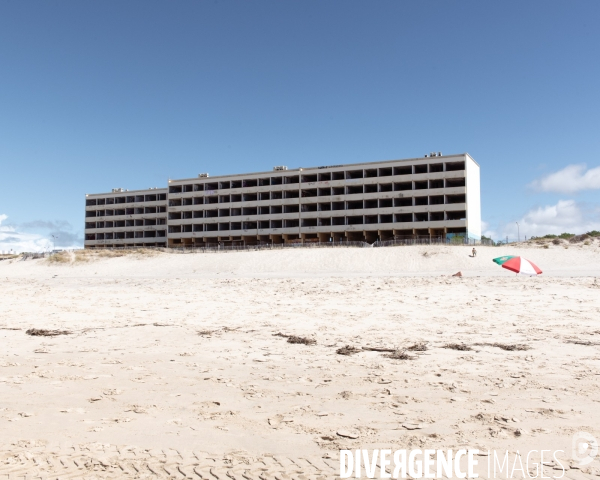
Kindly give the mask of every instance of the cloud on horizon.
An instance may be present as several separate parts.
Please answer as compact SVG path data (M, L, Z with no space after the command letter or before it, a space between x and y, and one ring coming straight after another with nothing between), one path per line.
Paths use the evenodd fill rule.
M553 234L569 233L580 234L595 230L600 230L600 207L583 203L579 203L574 200L559 200L556 204L537 207L531 209L522 217L518 220L519 228L517 228L516 222L512 222L495 229L484 228L484 235L489 236L494 239L504 239L507 235L510 240L515 240L520 232L520 238ZM488 223L483 222L486 228Z
M71 227L70 223L66 221L61 221L59 220L54 222L48 221L37 220L35 221L27 222L20 224L20 228L27 230L42 229L53 230L70 229Z
M38 252L52 249L53 246L52 235L56 236L55 245L56 248L80 248L83 244L83 238L75 232L69 222L63 221L57 221L53 222L45 221L38 221L28 222L18 225L5 224L8 216L4 214L0 214L0 251L33 252Z
M537 191L544 192L563 193L575 193L586 190L591 190L600 189L600 166L586 170L586 164L572 164L558 171L536 180L530 183L529 187Z

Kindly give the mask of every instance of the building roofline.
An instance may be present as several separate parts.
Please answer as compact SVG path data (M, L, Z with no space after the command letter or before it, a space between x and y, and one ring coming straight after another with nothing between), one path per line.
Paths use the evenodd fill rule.
M253 172L234 174L229 174L207 177L194 177L178 179L170 179L169 182L198 181L200 178L204 181L209 181L225 177L241 177L251 175L269 175L269 176L294 172L302 172L310 170L315 170L317 171L329 168L341 168L354 167L364 165L385 164L401 162L430 161L433 159L444 159L454 157L460 157L467 156L474 161L468 153L457 154L445 155L437 157L420 157L404 159L389 160L365 162L347 164L327 165L323 166L301 167L280 171L270 170L272 171Z
M467 153L462 154L465 155L469 157L478 167L480 167L479 163L468 153Z
M86 197L103 195L101 196L109 195L113 195L117 196L122 195L133 194L143 192L151 192L168 193L168 187L160 187L149 189L129 190L125 190L121 192L113 192L95 193L85 194Z

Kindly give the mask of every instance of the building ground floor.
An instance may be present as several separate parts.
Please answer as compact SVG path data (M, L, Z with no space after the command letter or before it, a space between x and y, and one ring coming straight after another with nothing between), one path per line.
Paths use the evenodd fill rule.
M84 248L87 249L116 248L149 248L158 247L167 248L167 242L139 243L131 243L121 242L114 240L109 244L107 240L106 243L95 242L97 243L93 245L86 244Z
M450 222L427 222L429 225L410 225L414 228L394 228L394 224L387 228L363 228L366 226L327 226L273 229L246 229L222 231L194 231L190 228L185 232L176 227L178 232L171 232L157 236L141 236L129 239L127 235L104 235L104 238L86 241L86 248L153 247L187 248L191 247L257 245L319 242L323 243L332 242L365 242L371 244L377 241L385 241L403 239L413 239L442 241L456 236L463 237L469 237L465 220L457 220Z
M198 237L191 235L184 237L168 239L168 246L173 248L188 247L199 247L213 245L250 245L321 242L360 242L373 243L377 241L384 241L397 239L420 238L434 238L441 239L454 236L467 236L466 228L458 228L432 228L401 230L363 230L328 232L312 232L265 234L254 234L247 232L237 236L228 236Z
M148 238L138 239L135 243L128 239L111 239L86 242L86 248L122 248L145 247L163 247L180 248L214 246L218 245L227 246L274 244L325 242L360 242L373 243L377 241L382 241L417 238L424 239L430 238L440 240L458 236L467 237L466 227L456 227L454 228L439 228L372 230L335 231L264 234L253 232L240 232L240 235L217 236L197 236L192 232L188 234L181 234L176 238L166 238L162 241L152 241Z

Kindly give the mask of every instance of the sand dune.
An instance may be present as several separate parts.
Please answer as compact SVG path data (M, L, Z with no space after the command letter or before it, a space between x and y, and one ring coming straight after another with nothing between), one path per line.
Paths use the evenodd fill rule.
M48 273L75 277L88 275L137 277L158 276L164 277L220 275L271 276L360 275L398 275L403 276L450 274L460 270L467 276L508 276L515 275L498 267L490 261L496 257L507 254L524 256L540 266L546 276L592 276L600 274L600 241L588 245L550 246L546 249L536 245L496 247L477 247L477 258L471 258L471 247L441 246L422 246L379 248L291 249L271 251L254 251L193 254L168 254L160 253L152 257L132 255L104 260L100 264L96 261L75 263L68 269L62 264L54 265L46 263L46 269L39 269L39 261L12 262L7 274L14 276L36 277ZM0 262L0 276L7 267L10 262Z
M67 264L51 264L46 260L0 261L0 335L3 347L0 357L0 473L89 473L101 478L147 478L198 478L230 474L230 478L269 478L270 472L303 472L306 478L334 478L339 448L456 448L461 446L511 450L570 449L571 436L582 429L600 438L598 395L600 380L600 299L600 253L597 243L587 246L506 248L478 247L478 257L470 258L470 247L413 247L194 254L135 255ZM515 276L490 261L501 254L523 254L546 272L537 278ZM68 335L32 336L25 332L31 328L69 331ZM591 478L599 473L597 461L576 473ZM312 345L288 343L289 334L316 340ZM410 359L398 360L372 348L403 352ZM347 356L335 352L348 344L359 351ZM460 270L463 278L448 276Z

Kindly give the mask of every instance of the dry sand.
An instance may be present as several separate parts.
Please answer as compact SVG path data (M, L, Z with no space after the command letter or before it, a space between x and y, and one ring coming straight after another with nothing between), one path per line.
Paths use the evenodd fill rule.
M96 258L64 264L38 260L7 260L0 262L1 301L0 306L0 477L11 473L99 478L273 478L285 472L292 478L335 478L340 448L470 448L510 450L561 449L570 452L572 434L584 430L600 439L600 278L600 243L585 245L509 248L479 247L476 259L466 247L402 247L371 249L302 249L237 253L130 255L118 258ZM520 254L540 265L545 274L535 278L516 276L490 261L503 254ZM597 460L583 470L569 470L570 478L592 478L600 473ZM25 333L30 328L70 331L69 335L33 336ZM362 347L404 351L411 359L401 360ZM287 334L316 340L310 345L288 343ZM361 350L346 357L335 352L348 344ZM506 350L492 344L525 345L528 350ZM466 345L470 350L443 348L449 344ZM463 278L449 276L460 270Z

